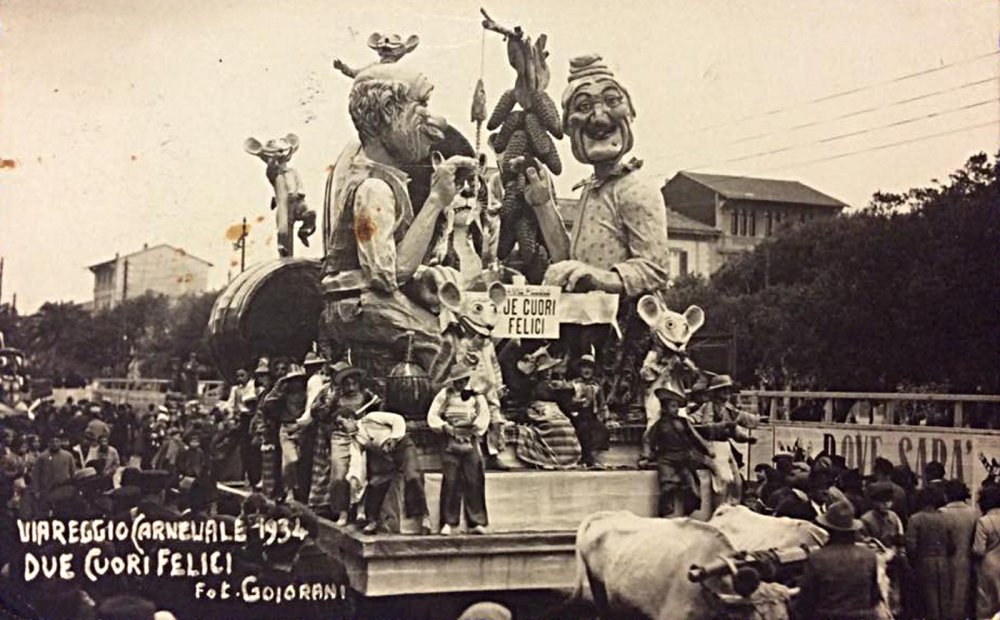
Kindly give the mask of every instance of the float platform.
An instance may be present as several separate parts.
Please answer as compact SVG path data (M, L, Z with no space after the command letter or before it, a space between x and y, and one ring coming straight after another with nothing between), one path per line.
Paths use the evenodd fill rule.
M643 516L654 516L657 502L656 473L651 471L533 471L487 472L486 492L490 526L487 535L473 535L457 532L451 536L392 534L364 535L354 526L340 528L331 521L321 518L320 543L330 551L336 551L348 570L353 589L367 597L474 592L570 589L575 581L575 536L578 525L587 515L604 510L628 510ZM440 473L425 473L425 484L432 526L436 528L441 477ZM248 489L222 484L221 491L247 496ZM415 531L415 524L405 519L399 524L402 531Z

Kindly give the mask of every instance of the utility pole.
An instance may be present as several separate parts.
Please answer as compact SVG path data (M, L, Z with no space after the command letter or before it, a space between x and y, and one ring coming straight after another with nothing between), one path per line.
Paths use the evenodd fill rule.
M248 234L246 217L243 217L242 223L241 234L239 238L234 244L234 250L240 250L240 260L241 274L245 269L245 257L246 239Z
M127 258L125 258L123 266L123 275L122 298L122 302L126 301L127 296L128 280L129 262Z
M127 298L128 283L129 261L125 257L123 265L122 308L121 306L123 329L122 337L123 365L124 367L122 373L123 377L127 375L130 355L129 356L128 324L127 309L124 304Z

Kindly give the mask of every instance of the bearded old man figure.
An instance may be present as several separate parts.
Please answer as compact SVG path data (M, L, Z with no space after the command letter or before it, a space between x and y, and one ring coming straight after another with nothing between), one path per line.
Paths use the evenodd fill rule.
M437 289L446 282L457 282L458 273L449 267L425 265L438 218L456 194L455 173L474 170L478 163L472 158L452 157L435 168L429 195L423 205L412 205L407 189L409 177L402 169L426 160L433 144L444 136L446 121L430 114L427 106L433 87L424 75L395 64L377 64L358 73L349 97L349 110L362 145L349 147L337 162L323 274L326 303L323 321L324 336L350 346L354 351L381 351L400 354L408 331L413 333L415 359L426 371L448 362L437 358L441 348L437 308Z

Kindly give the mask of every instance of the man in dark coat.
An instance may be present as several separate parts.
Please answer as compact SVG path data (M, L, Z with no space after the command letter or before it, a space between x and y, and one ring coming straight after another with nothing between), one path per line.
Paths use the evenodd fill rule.
M921 617L931 620L947 618L951 597L952 578L949 558L954 552L954 545L949 533L946 518L939 509L946 503L939 484L923 488L918 494L919 511L911 516L906 533L906 544L907 556L916 573L917 582L916 587L922 595L922 605L917 606L921 613Z
M841 500L833 503L816 521L831 534L827 545L809 556L800 585L800 593L795 602L794 617L798 620L867 620L875 618L876 608L880 601L880 593L877 581L877 561L875 551L865 546L856 544L857 531L861 529L862 523L853 517L855 510L848 500Z
M947 608L950 618L973 618L973 602L975 597L973 590L973 559L971 551L976 522L978 518L978 511L968 503L970 495L968 487L960 480L949 480L944 484L947 503L941 509L954 551L949 557L951 568L950 573L952 581L950 604Z

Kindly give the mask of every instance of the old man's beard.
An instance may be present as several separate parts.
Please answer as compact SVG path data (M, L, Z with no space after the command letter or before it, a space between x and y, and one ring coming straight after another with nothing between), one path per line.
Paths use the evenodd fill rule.
M570 130L571 146L574 157L582 163L595 164L614 160L620 158L633 147L634 140L630 125L630 120L626 117L618 118L615 124L608 126L604 126L590 122L572 126Z

